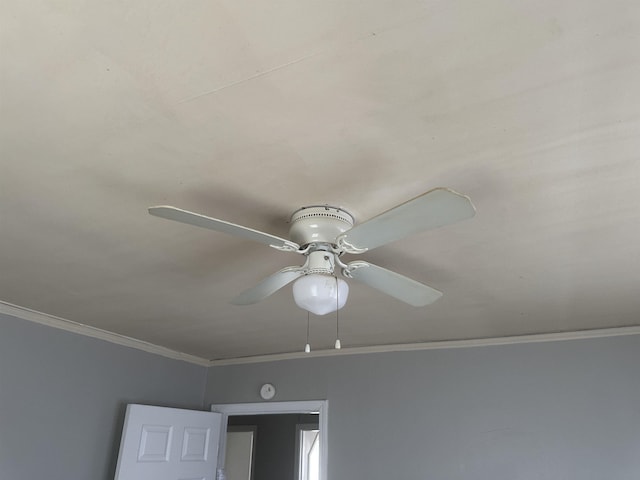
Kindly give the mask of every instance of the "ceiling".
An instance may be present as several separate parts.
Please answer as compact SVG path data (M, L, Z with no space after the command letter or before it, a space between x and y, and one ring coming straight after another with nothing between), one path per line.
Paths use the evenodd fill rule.
M4 0L1 7L0 218L0 300L207 359L219 359L300 351L306 340L306 313L295 306L289 286L257 305L241 307L228 304L233 297L284 266L300 264L300 257L218 233L149 216L146 207L165 203L286 237L290 213L304 205L324 203L345 207L360 222L435 187L446 186L470 196L478 211L474 219L409 237L365 254L362 258L443 290L444 297L429 307L414 308L356 283L340 316L342 345L347 347L495 337L640 325L640 32L640 2L629 0L619 2L527 0L453 1L378 0L347 2L304 0L272 1L107 2ZM335 339L335 315L311 318L312 348L331 348Z

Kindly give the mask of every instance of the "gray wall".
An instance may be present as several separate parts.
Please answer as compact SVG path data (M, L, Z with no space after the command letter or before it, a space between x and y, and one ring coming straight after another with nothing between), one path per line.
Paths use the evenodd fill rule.
M205 388L206 369L28 322L0 315L0 478L10 480L61 480L112 479L126 403L134 402L197 409L210 404L260 401L257 390L262 383L273 382L279 390L275 400L329 399L329 480L433 479L438 480L526 480L531 479L638 480L640 472L640 336L478 348L349 356L210 368Z
M0 314L0 478L6 480L86 480L113 479L126 403L138 403L201 409L206 376L206 368L185 363L21 320Z
M436 480L527 480L531 479L636 480L640 477L640 335L612 338L504 346L349 356L210 368L205 403L259 402L258 387L267 381L275 384L278 393L274 400L329 399L329 480L431 479Z

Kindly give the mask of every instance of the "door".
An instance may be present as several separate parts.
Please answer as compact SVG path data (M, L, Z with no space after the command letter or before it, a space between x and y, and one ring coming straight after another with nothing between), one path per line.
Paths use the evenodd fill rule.
M226 476L226 480L253 480L253 475L255 442L257 429L256 425L240 425L236 426L232 425L228 425L226 435L226 447L224 469Z
M131 404L127 407L116 473L115 480L215 480L216 472L222 415L218 413L186 410Z
M317 424L299 424L296 429L297 467L297 480L318 480L320 468L320 455L319 428Z

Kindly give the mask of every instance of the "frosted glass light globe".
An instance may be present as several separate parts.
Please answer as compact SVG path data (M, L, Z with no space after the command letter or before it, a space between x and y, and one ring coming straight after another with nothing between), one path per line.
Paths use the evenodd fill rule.
M317 315L324 315L335 311L342 308L345 304L348 296L349 288L347 283L343 280L329 275L317 274L310 274L302 277L295 281L293 285L293 295L296 304L301 308Z

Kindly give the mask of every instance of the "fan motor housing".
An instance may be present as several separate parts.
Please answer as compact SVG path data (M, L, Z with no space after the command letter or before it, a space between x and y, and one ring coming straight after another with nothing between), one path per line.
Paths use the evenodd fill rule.
M293 241L302 246L315 242L322 242L334 244L337 237L353 227L354 221L353 216L345 210L340 208L326 205L314 205L301 208L292 214L290 221L291 225L289 233L289 238Z

